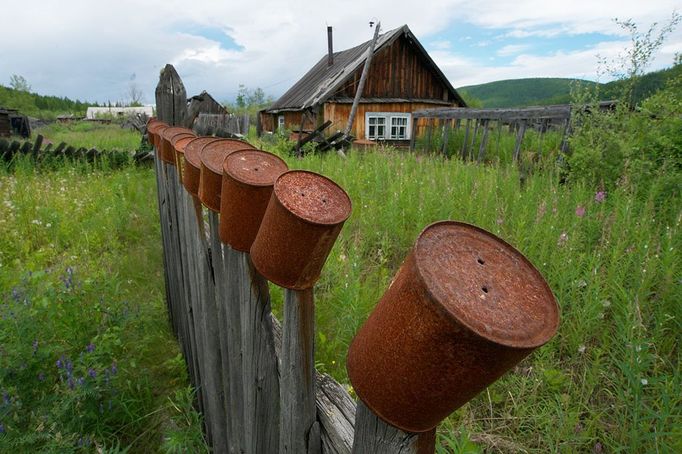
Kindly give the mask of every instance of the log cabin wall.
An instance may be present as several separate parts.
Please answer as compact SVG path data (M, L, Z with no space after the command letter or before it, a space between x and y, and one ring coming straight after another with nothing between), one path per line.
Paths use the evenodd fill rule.
M376 97L385 97L419 99L430 99L444 101L451 101L455 104L454 99L449 99L448 89L439 78L436 73L403 34L390 45L377 52L373 58L362 96L367 98ZM341 97L351 97L355 95L362 71L362 67L355 72L353 78L334 96Z
M402 103L359 103L351 134L358 139L365 139L365 112L410 112L437 107L429 103L415 103L406 102ZM324 121L331 120L333 124L326 130L331 134L346 127L352 104L348 103L326 102L324 106Z
M274 114L263 112L260 113L261 117L262 131L275 132L278 124L278 116L284 115L285 129L298 131L300 129L302 112L298 111L286 111ZM313 131L317 126L317 119L315 113L306 115L303 125L303 129L306 131Z

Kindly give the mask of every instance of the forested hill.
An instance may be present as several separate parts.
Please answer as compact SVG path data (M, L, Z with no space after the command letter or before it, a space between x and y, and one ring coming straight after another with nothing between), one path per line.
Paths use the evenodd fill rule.
M54 118L59 115L66 114L73 114L79 116L84 116L88 106L95 106L98 104L71 100L67 97L62 98L54 96L45 96L21 90L17 90L0 85L0 107L15 109L28 116L40 118Z
M516 107L536 105L565 104L570 102L571 87L578 82L587 86L599 85L599 96L601 100L617 99L627 81L616 81L603 84L598 84L592 81L564 78L526 78L497 81L484 84L461 87L457 89L466 98L480 101L483 107ZM673 77L682 75L682 65L677 65L671 68L649 73L638 79L634 91L634 97L636 102L646 98L658 90L664 87L666 81Z

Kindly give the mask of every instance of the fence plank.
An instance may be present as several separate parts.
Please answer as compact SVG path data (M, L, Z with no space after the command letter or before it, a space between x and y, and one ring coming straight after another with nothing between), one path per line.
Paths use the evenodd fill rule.
M356 416L355 433L352 454L425 454L434 452L435 444L435 430L424 434L416 434L404 432L388 424L379 418L360 401L358 400Z
M301 453L315 454L320 452L319 424L316 419L314 351L314 338L315 334L313 289L300 291L285 289L284 320L282 335L281 371L280 388L280 453L302 454Z
M277 453L279 442L279 420L280 416L279 371L275 349L268 282L254 269L248 253L234 251L234 265L231 271L230 282L238 285L241 314L241 330L244 424L244 452L261 453Z

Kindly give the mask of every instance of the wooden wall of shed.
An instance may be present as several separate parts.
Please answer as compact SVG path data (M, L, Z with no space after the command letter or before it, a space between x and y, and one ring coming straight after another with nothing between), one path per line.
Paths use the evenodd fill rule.
M0 112L0 137L5 136L10 136L11 132L11 126L8 114Z
M437 77L434 71L414 45L409 43L407 38L403 35L388 47L381 49L373 58L362 96L367 98L374 97L387 97L455 101L449 95L446 85ZM356 72L353 77L335 96L341 96L354 97L362 72L362 66Z
M427 103L359 103L351 134L358 139L365 139L365 112L397 112L410 113L418 110L431 109L438 107ZM352 105L348 103L339 103L329 102L324 104L324 121L331 120L333 124L327 129L328 133L333 133L339 130L344 130L347 123Z
M280 115L284 115L285 129L299 131L301 124L301 118L302 112L291 112L287 111L276 114L261 112L262 131L267 132L275 132L278 124L278 118ZM317 126L317 119L315 114L307 114L302 128L306 131L313 131Z

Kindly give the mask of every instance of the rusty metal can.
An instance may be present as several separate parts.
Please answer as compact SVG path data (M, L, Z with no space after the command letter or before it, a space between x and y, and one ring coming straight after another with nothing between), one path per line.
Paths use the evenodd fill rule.
M193 140L197 138L195 134L179 134L174 136L171 140L171 144L175 152L175 160L176 166L180 180L181 182L183 178L184 166L184 150L187 144Z
M185 147L184 152L183 184L187 191L196 197L198 197L200 178L201 159L200 154L204 146L212 142L221 140L214 137L199 137L189 142Z
M169 164L175 165L175 151L172 145L171 141L174 136L181 133L194 135L193 131L187 128L181 127L170 127L163 130L160 134L160 151L159 155L161 160Z
M204 205L211 210L216 212L220 212L220 197L222 184L223 162L227 156L236 151L244 149L256 149L247 142L235 139L222 139L205 145L200 152L201 163L200 168L199 198Z
M267 279L283 287L301 290L311 288L319 278L323 266L344 223L351 213L351 200L344 190L333 181L321 175L308 171L294 170L282 174L275 183L272 195L259 230L250 251L254 266Z
M228 244L234 249L248 253L258 231L273 190L273 186L278 177L288 170L287 164L277 156L267 152L256 150L241 150L231 154L225 159L223 166L220 217L220 237L223 242Z
M430 225L423 231L386 292L351 343L347 360L349 378L357 394L374 413L392 425L408 432L427 432L451 413L471 399L538 347L549 341L558 328L559 312L555 298L542 276L520 252L496 236L472 225L451 221L444 221Z
M154 147L159 154L160 152L159 148L160 146L160 134L166 129L170 127L165 122L157 121L148 127L148 132L150 135L151 142Z

